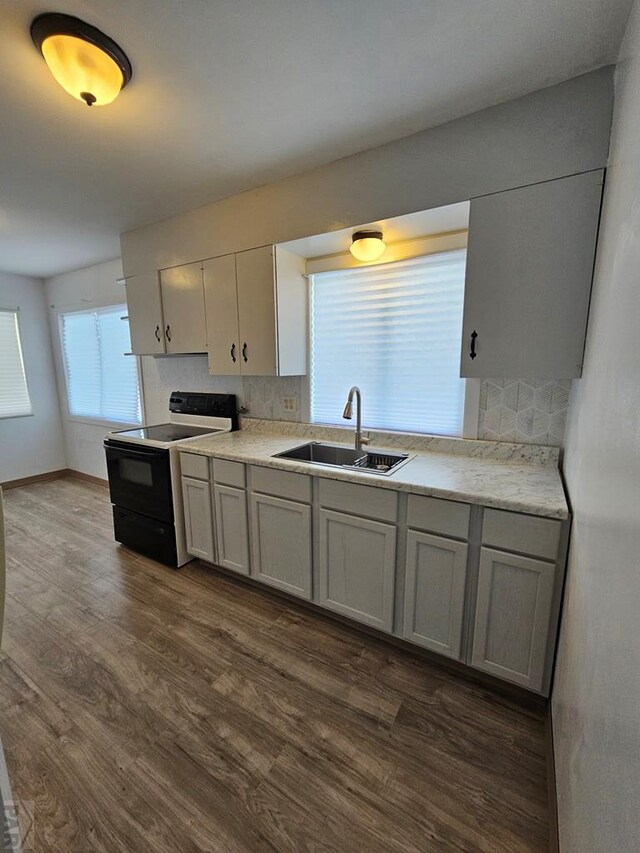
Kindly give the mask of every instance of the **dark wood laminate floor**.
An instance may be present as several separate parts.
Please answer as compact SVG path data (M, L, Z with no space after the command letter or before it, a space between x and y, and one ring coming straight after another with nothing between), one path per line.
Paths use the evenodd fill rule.
M33 848L38 851L127 851L221 851L361 851L387 853L416 851L542 851L548 849L543 719L413 656L192 562L176 573L115 545L112 538L110 510L106 489L67 478L6 492L8 575L4 647L0 660L0 728L16 800L34 803Z

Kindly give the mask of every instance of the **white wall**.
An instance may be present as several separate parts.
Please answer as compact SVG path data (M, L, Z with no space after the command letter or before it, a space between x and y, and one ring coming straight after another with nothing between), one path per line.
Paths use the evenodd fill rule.
M574 518L558 663L552 699L561 849L562 853L636 853L640 848L640 295L640 0L635 1L616 74L614 124L583 378L574 382L566 442L566 477Z
M47 316L45 291L41 280L0 272L0 308L20 308L20 329L27 380L34 414L27 417L0 419L0 483L66 468L65 456Z
M110 430L108 426L91 424L70 418L66 404L66 393L61 354L58 324L58 315L60 311L88 309L126 302L124 286L116 282L122 275L121 259L116 259L72 272L56 276L46 280L45 284L49 314L49 318L63 423L64 444L66 451L67 465L70 469L104 479L107 475L104 451L102 444L105 434Z

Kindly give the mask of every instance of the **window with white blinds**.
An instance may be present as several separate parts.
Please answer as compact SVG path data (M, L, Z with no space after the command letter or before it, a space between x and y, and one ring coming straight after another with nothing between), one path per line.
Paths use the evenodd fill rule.
M33 411L27 383L23 357L18 318L19 314L18 310L0 310L0 418L7 418L31 415Z
M459 376L466 250L455 250L396 262L321 273L313 276L311 290L311 366L310 387L311 421L318 423L346 425L341 416L349 389L354 383L361 388L363 403L363 427L455 436L462 436L463 426L465 383Z
M130 336L125 304L95 310L60 314L60 334L66 382L69 415L76 417L135 424L141 423L141 410L136 357L123 355L130 350Z

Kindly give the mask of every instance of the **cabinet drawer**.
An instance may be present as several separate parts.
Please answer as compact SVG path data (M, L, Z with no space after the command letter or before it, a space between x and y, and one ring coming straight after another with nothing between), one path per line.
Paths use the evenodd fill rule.
M311 503L311 476L264 467L251 465L251 491L260 492L307 503Z
M470 509L469 505L457 502L417 495L409 495L408 504L407 525L412 528L433 532L462 539L468 539Z
M209 461L209 457L199 455L190 453L180 452L181 472L183 476L208 481L210 478Z
M387 489L321 478L319 486L320 506L390 522L397 522L397 493Z
M246 484L245 466L243 463L213 458L213 478L215 482L240 488L244 488Z
M484 544L512 551L519 551L556 562L562 526L561 522L550 519L494 509L484 509L482 540Z

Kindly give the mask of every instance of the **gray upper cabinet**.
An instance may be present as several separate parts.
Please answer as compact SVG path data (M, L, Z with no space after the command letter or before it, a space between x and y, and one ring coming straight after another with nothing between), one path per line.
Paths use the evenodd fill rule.
M231 254L205 261L203 266L207 330L208 334L208 356L209 372L214 375L237 375L241 374L236 279L236 254Z
M471 200L468 244L461 363L461 376L485 378L573 378L581 375L584 346L603 182L603 170L597 170Z
M165 353L164 323L161 296L159 274L155 272L145 273L128 278L125 283L132 351L138 355L155 355Z
M250 375L278 375L277 341L276 334L276 296L274 256L274 247L269 246L238 253L236 257L238 319L241 353L241 372Z
M465 596L468 546L464 543L410 530L407 539L406 571L403 634L404 638L438 653L457 659L461 658L461 645Z
M552 616L552 607L556 568L553 563L482 547L481 551L472 656L472 665L491 674L536 691L542 691L545 686L545 669Z
M207 329L206 329L202 264L199 262L161 270L160 277L166 346L166 353L203 353L207 351Z
M209 371L214 375L262 375L271 376L302 375L306 373L307 329L307 288L304 259L277 247L266 246L204 261L204 280L209 349Z
M168 353L202 353L207 351L207 335L204 308L204 291L202 277L202 264L198 262L156 272L146 273L126 279L126 289L132 350L136 355L158 355Z
M396 548L396 526L325 509L320 509L319 573L319 603L344 615L390 633L393 625Z

